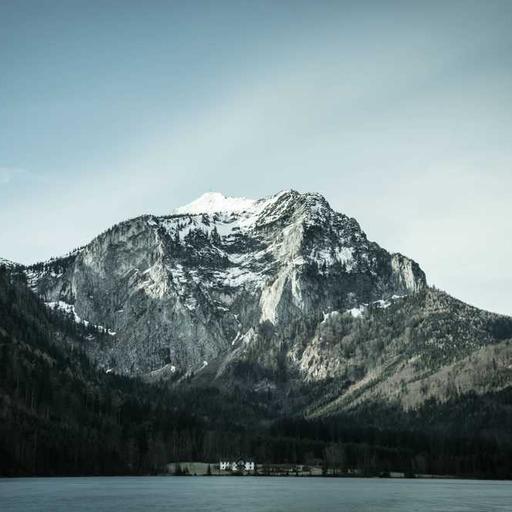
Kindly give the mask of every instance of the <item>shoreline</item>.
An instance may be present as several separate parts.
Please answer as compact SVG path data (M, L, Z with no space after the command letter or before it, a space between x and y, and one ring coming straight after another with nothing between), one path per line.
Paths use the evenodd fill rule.
M336 480L347 479L376 480L406 480L410 481L427 480L452 480L486 482L511 482L512 478L508 479L504 478L489 478L473 476L443 475L433 475L423 474L412 477L384 477L376 475L367 476L361 475L268 475L258 474L236 475L223 474L201 475L175 475L167 473L159 473L157 474L109 474L67 475L0 475L0 480L31 479L49 479L90 478L202 478L206 477L227 478L298 478Z

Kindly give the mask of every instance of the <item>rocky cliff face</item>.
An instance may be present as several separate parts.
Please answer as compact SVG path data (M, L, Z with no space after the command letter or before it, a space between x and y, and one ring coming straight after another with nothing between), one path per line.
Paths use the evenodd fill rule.
M425 275L415 262L399 254L391 254L366 238L357 221L333 210L321 195L286 191L262 200L226 198L220 194L207 194L167 216L142 216L117 225L100 235L86 246L65 257L27 268L26 273L31 286L51 307L68 309L77 319L103 327L111 334L109 343L100 346L92 340L87 350L102 368L129 375L144 374L180 375L204 370L208 364L215 364L218 377L233 360L251 357L264 366L288 365L310 377L315 372L304 366L319 326L335 315L355 314L367 305L385 303L423 290L426 286Z

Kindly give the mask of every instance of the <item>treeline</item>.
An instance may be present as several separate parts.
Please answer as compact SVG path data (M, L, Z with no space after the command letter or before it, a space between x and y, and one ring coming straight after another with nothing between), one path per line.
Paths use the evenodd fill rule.
M474 394L442 404L430 401L418 410L406 413L399 409L377 404L368 405L349 414L341 414L331 417L306 420L302 418L284 418L274 423L271 429L272 436L314 442L323 445L322 461L328 472L342 474L351 469L358 469L362 474L371 475L385 474L392 471L400 471L410 475L419 474L453 475L484 478L512 478L512 438L510 430L512 423L512 390L507 390L482 396Z

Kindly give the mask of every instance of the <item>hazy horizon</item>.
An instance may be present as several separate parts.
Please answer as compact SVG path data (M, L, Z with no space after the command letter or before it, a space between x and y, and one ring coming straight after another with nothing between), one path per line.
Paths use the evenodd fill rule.
M4 72L0 78L0 257L27 264L61 255L87 242L112 224L146 213L165 215L208 191L257 199L290 188L324 195L333 208L357 219L369 238L391 252L401 252L418 262L434 285L471 304L499 313L512 314L512 229L512 30L512 1L400 2L266 2L139 2L129 1L29 1L0 3L0 60Z

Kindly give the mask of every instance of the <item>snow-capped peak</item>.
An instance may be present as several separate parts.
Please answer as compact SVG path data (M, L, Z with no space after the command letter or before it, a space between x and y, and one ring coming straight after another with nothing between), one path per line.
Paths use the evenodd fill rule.
M221 193L217 192L209 192L202 195L197 199L186 205L175 209L173 213L178 214L210 214L224 212L233 212L238 213L253 210L258 200L241 197L227 197Z
M176 209L175 214L161 216L145 215L115 226L76 253L38 265L23 268L29 284L52 308L56 304L82 323L84 318L96 325L112 326L118 340L130 340L106 346L101 366L122 374L148 373L166 367L159 374L172 375L171 361L180 377L190 371L198 372L203 361L217 361L229 346L237 354L252 353L255 339L278 345L284 337L302 347L305 343L303 321L314 327L319 311L338 311L341 318L348 307L362 305L371 312L392 295L408 294L425 287L425 277L420 268L401 255L392 255L369 241L355 220L334 211L320 194L284 190L276 194L258 199L227 197L220 193L207 193L186 206ZM366 310L361 307L346 314L365 316ZM100 347L92 346L86 349L95 357Z
M271 205L284 196L288 196L293 197L299 194L293 190L283 190L271 196L260 199L252 199L244 197L230 197L218 192L211 192L205 193L197 199L186 205L173 210L173 214L183 215L186 214L191 215L206 214L225 213L229 214L233 213L240 214L258 215L267 207Z

